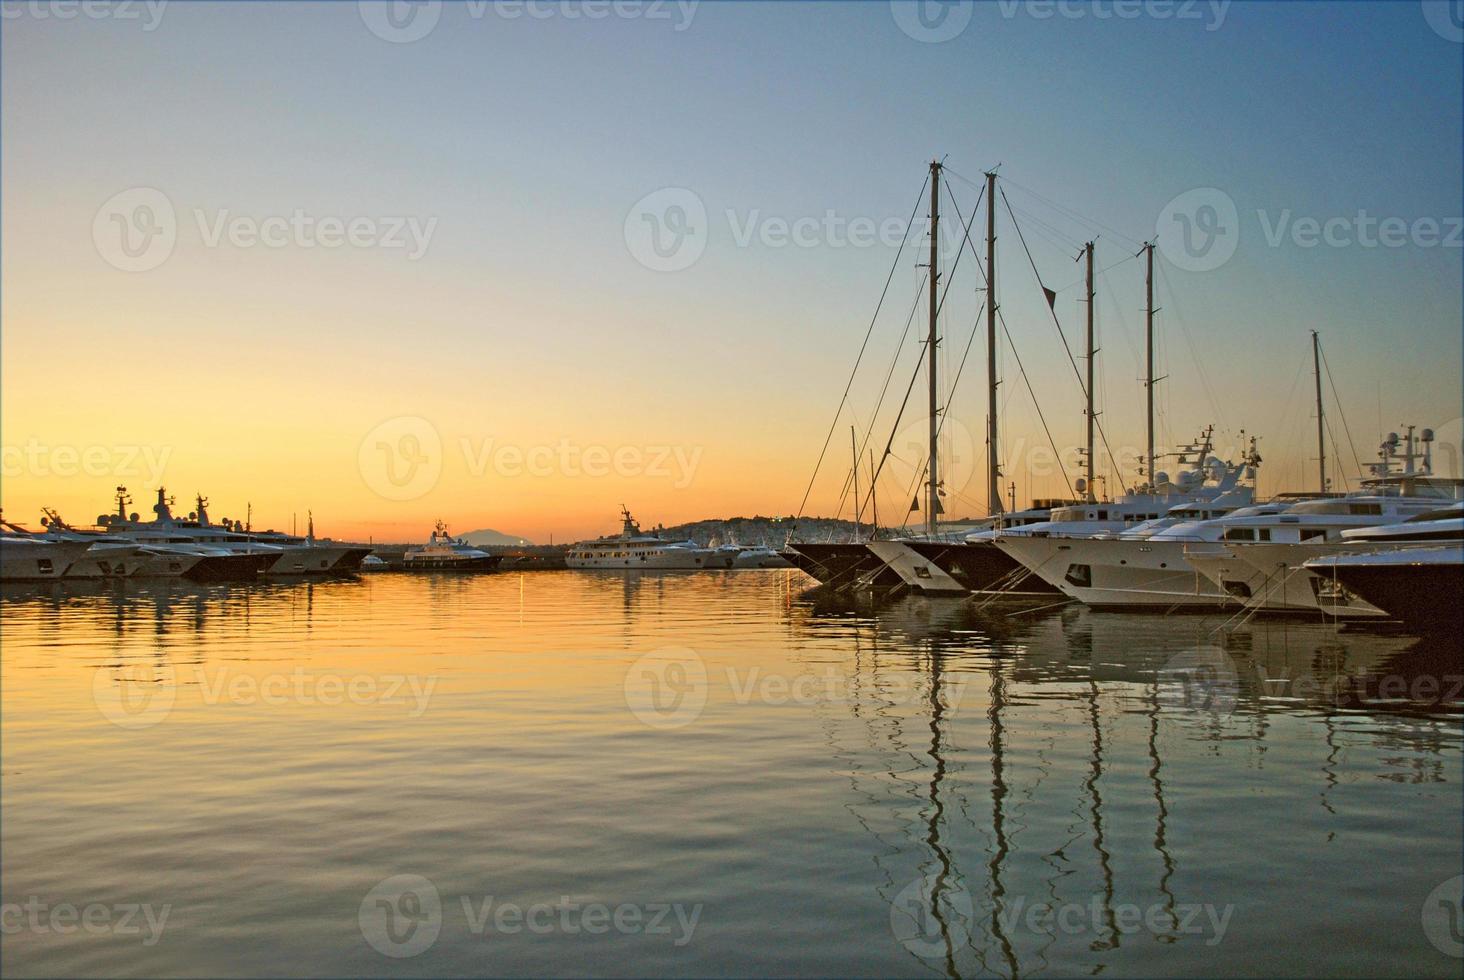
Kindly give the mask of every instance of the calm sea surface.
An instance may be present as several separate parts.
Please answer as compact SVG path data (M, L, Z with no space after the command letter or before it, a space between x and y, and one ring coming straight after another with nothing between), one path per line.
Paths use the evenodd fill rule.
M905 600L879 610L824 608L799 596L810 582L796 571L676 574L513 573L461 578L386 574L357 581L237 586L20 587L4 593L0 768L0 969L6 976L155 975L1300 975L1460 976L1461 653L1410 637L1309 624L1106 615L1069 607L1008 619L961 601Z

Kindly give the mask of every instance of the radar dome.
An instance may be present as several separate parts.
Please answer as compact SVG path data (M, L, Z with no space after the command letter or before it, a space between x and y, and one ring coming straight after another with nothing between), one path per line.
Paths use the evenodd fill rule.
M1170 477L1167 471L1157 471L1154 476L1154 481L1156 485L1170 484Z

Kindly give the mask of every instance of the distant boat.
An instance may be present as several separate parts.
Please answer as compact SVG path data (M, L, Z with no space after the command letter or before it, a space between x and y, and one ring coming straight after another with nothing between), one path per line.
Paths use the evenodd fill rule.
M571 546L565 557L567 567L578 569L683 569L687 570L725 568L731 567L724 556L720 560L715 549L703 547L691 540L668 541L653 533L645 534L627 509L622 505L622 534L577 543Z
M455 539L450 535L446 524L439 519L428 543L422 547L408 550L404 556L403 565L406 570L422 570L476 572L491 571L499 565L501 558L471 546L461 539Z

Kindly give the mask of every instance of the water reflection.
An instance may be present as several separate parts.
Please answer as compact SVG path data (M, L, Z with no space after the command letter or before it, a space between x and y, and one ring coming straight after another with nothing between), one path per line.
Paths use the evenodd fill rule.
M1195 896L1181 902L1174 883L1189 876L1170 841L1172 808L1166 794L1165 745L1205 743L1230 751L1238 742L1260 761L1271 741L1293 742L1294 732L1273 733L1273 715L1320 723L1326 753L1319 767L1321 807L1332 818L1349 736L1361 734L1382 748L1408 749L1407 772L1383 774L1383 779L1446 782L1458 776L1461 657L1449 645L1379 630L1340 630L1333 625L1252 621L1236 626L1201 617L1162 618L1100 615L1075 606L1023 617L998 617L970 602L908 598L881 608L816 597L789 609L794 635L848 637L856 644L850 717L863 722L871 710L883 724L862 726L865 741L882 745L891 768L856 776L859 825L897 853L876 860L884 872L881 894L896 907L895 937L906 940L898 906L913 893L926 904L915 920L936 943L906 941L913 963L946 976L1100 972L1135 930L1119 923L1119 908L1144 910L1149 924L1141 939L1163 947L1202 939L1189 921ZM1136 747L1152 805L1148 834L1110 834L1106 779L1133 773ZM874 829L886 825L879 810L902 811L902 794L874 790L889 777L911 775L902 754L924 768L927 780L919 829L902 842ZM972 673L987 676L984 718L988 772L977 772L973 751L952 748L974 729L970 712L952 711L944 692L953 678ZM1069 777L1062 809L1077 818L1060 826L1045 818L1052 840L1035 839L1032 822L1010 812L1014 797L1031 806L1056 771ZM921 713L901 713L896 703L867 696L883 687L882 673L905 671L918 663L929 682ZM1219 665L1203 710L1166 688L1165 674L1176 660ZM1053 909L1088 906L1094 913L1079 937L1024 918L1035 895ZM1043 733L1059 727L1067 738L1026 739L1032 759L1007 759L1034 720ZM966 803L981 781L988 785L990 816L977 817ZM906 752L904 732L928 727L925 756ZM1123 779L1121 810L1127 820L1138 816L1132 778ZM928 885L912 890L893 869L911 863ZM1152 883L1134 879L1147 848L1157 859ZM833 735L830 750L843 759L855 754ZM1054 720L1052 701L1082 719ZM1131 734L1125 730L1130 716L1143 718L1142 732ZM967 861L965 851L980 841L980 859ZM1086 758L1065 752L1081 742ZM1154 903L1136 902L1151 886ZM951 922L966 908L970 922Z
M225 956L240 972L330 974L614 973L663 975L868 973L964 976L1338 973L1383 956L1401 972L1448 976L1458 962L1436 956L1418 931L1418 907L1460 859L1460 652L1402 634L1307 623L1101 615L1073 606L1014 615L968 602L912 598L882 606L806 601L799 573L762 573L510 573L481 577L380 575L345 581L236 585L57 583L4 590L4 893L13 896L153 898L178 904L177 932L146 950L85 936L18 936L0 950L7 973L209 974ZM671 948L646 937L473 936L451 920L420 959L386 960L361 939L355 915L368 888L402 872L431 876L444 893L537 900L562 894L707 903L695 943ZM441 682L422 714L380 697L326 704L208 701L225 681L296 677L386 681L399 674ZM627 704L627 672L644 654L679 649L705 668L704 704L685 726L658 730L641 722ZM125 730L98 716L94 674L134 681L207 664L156 726ZM830 679L812 698L759 695L758 678Z

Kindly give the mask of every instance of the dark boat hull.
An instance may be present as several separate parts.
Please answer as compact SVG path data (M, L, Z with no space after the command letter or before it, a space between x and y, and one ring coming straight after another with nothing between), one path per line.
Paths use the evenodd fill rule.
M403 568L408 571L463 572L485 572L495 570L501 562L501 556L495 555L458 559L443 558L409 559L404 560Z
M279 558L278 554L232 554L205 557L189 568L184 577L195 581L210 582L233 581L253 581L268 569Z
M1022 566L1007 554L990 543L922 541L908 541L907 545L972 592L983 593L998 590L1005 593L1061 596L1060 591L1037 576L1025 571Z
M902 586L901 578L863 544L849 543L799 543L789 545L783 556L826 587L837 590L861 587L876 589L893 589Z
M1365 565L1340 563L1329 571L1348 589L1401 622L1408 628L1430 633L1464 633L1464 564Z

